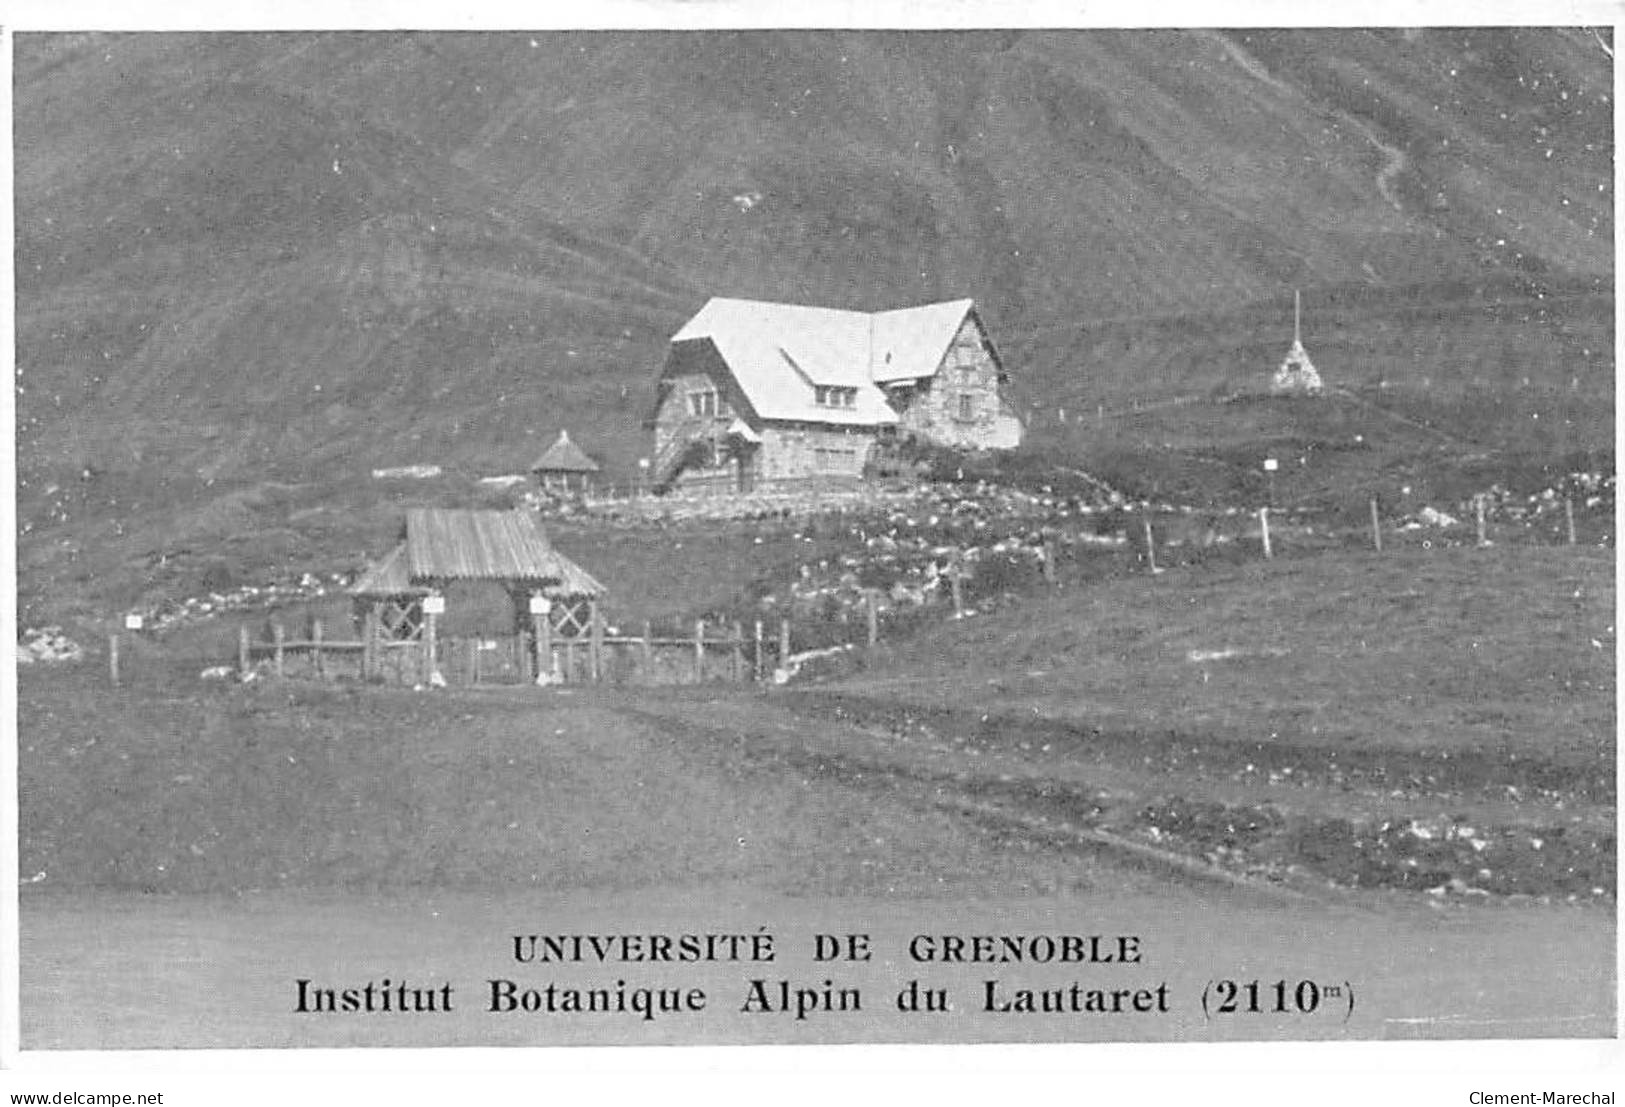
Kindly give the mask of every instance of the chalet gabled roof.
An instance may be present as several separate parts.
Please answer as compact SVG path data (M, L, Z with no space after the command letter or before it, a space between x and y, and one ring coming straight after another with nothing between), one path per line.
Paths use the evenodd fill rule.
M404 542L366 571L350 590L357 595L418 595L438 583L457 580L492 580L530 585L554 593L576 595L602 595L606 589L578 565L552 547L535 515L522 511L495 511L412 509L407 512Z
M898 421L878 383L929 376L934 373L972 303L964 300L878 313L870 313L748 300L713 298L672 339L673 343L708 340L726 362L754 411L763 418L858 426L892 425ZM819 385L857 389L853 407L832 407L815 403Z
M878 382L914 380L933 375L973 304L967 299L878 313L873 316L871 350L872 378Z
M590 473L599 471L599 466L569 438L567 430L561 430L557 439L531 467L532 472Z

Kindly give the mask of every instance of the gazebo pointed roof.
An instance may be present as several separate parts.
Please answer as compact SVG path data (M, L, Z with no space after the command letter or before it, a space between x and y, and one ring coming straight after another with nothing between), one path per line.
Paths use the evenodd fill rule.
M570 473L591 473L599 471L599 466L577 445L570 439L567 430L561 430L557 439L531 467L531 472Z

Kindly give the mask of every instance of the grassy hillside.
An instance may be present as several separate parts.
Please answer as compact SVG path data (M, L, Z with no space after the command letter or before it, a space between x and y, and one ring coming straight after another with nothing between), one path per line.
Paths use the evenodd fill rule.
M1612 63L1588 32L1558 29L1383 32L734 33L23 35L15 39L19 508L25 593L64 587L118 604L147 563L187 534L212 543L260 530L261 503L284 503L269 543L297 565L344 557L313 508L395 509L366 476L373 467L429 461L459 476L522 471L563 425L623 480L649 446L640 424L666 337L712 293L870 307L970 294L983 305L1039 439L1077 461L1103 449L1160 450L1183 441L1132 422L1080 426L1077 414L1260 382L1287 345L1291 288L1305 289L1309 348L1331 382L1390 388L1408 412L1471 403L1449 432L1480 450L1510 447L1555 458L1612 440Z
M152 682L110 688L93 667L35 668L21 684L21 872L49 890L94 887L193 892L418 886L587 888L736 880L808 894L1026 894L1099 874L1114 883L1154 853L1157 874L1184 863L1304 889L1408 889L1437 895L1542 897L1612 906L1616 891L1614 582L1608 551L1504 546L1485 549L1401 549L1189 567L1011 595L969 620L932 619L915 634L845 658L845 678L762 694L716 684L689 689L455 690L426 697L342 684Z
M1496 751L1572 764L1611 758L1614 729L1614 589L1611 558L1605 553L1507 547L1434 553L1417 550L1178 569L1151 583L1141 575L1066 593L968 622L945 622L909 641L863 678L863 685L909 704L1018 715L1029 712L1079 725L1157 733L1167 728L1214 740L1339 751L1358 734L1361 749L1443 749L1451 756Z

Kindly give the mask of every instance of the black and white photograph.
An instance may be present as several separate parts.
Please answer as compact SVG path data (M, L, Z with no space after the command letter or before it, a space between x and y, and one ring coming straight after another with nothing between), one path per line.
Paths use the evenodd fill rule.
M72 1092L62 1073L30 1083L26 1064L72 1053L512 1049L760 1046L1065 1046L1077 1065L1114 1044L1156 1044L1155 1069L1216 1043L1501 1043L1503 1049L1618 1039L1614 28L1598 24L1085 27L1025 19L859 26L692 20L697 4L633 25L298 29L6 29L12 157L15 708L14 1090ZM1438 1103L1612 1103L1618 1076L1590 1066L1563 1080L1458 1082Z

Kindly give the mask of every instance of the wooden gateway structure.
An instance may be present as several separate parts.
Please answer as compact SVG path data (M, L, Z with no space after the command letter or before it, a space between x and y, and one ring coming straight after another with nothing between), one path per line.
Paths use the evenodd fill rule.
M606 590L596 579L552 546L536 517L529 512L415 509L407 511L401 543L367 569L351 588L363 628L363 679L394 675L409 682L442 683L449 668L473 684L481 680L481 661L485 661L487 680L502 673L527 682L540 673L545 681L555 669L555 640L571 650L574 640L603 632L599 602ZM470 584L494 585L506 592L511 619L507 635L483 633L462 639L442 639L440 628L451 601Z
M272 642L253 643L249 626L239 626L238 672L245 681L258 675L349 679L420 686L531 682L544 685L581 682L649 685L761 680L792 663L789 622L780 622L776 652L758 619L751 639L738 621L729 626L695 618L691 626L656 635L648 620L634 637L606 627L601 601L607 591L597 580L552 546L535 515L528 511L408 510L400 543L366 569L349 590L362 631L357 642L324 637L321 620L310 620L308 639L288 639L280 622L272 621Z

